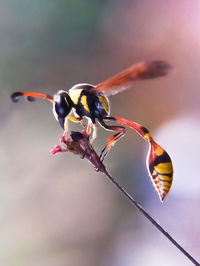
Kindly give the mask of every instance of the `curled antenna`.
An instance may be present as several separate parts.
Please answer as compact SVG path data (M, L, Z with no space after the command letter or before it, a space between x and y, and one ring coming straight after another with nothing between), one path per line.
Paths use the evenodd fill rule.
M19 96L23 96L22 92L15 92L13 93L12 93L10 97L13 102L18 102L19 100Z
M27 100L31 102L35 101L35 97L46 99L53 103L54 101L53 97L49 95L40 93L28 92L16 92L12 93L10 97L13 102L17 102L19 101L19 97L22 96L27 96Z

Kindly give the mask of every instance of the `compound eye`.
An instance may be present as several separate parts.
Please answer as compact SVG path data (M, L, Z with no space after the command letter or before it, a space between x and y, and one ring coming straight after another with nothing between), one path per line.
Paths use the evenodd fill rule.
M66 93L61 93L63 94L58 94L54 96L55 104L55 110L58 116L58 117L63 118L64 118L68 115L71 110L72 106L71 104L71 100L68 94Z

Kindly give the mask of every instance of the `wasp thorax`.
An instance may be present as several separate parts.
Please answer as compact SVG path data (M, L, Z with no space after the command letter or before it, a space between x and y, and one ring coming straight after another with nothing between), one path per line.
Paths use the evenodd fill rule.
M68 93L64 91L58 91L58 93L54 95L54 113L55 117L59 122L62 128L64 128L64 125L65 119L70 112L72 108L72 104L73 104L70 97Z

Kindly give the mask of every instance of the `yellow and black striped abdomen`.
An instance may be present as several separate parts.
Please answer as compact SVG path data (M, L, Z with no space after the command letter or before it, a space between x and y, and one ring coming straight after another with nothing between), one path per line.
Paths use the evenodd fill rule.
M165 198L169 191L171 187L173 179L173 167L172 162L167 152L152 139L150 141L150 148L149 153L147 159L147 164L154 186L158 193L162 202L164 198Z

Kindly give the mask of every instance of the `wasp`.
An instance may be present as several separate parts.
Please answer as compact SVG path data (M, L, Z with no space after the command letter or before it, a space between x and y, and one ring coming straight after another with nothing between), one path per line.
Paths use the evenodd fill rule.
M161 77L166 75L171 71L171 66L166 62L158 59L157 61L141 62L134 64L128 68L95 86L87 83L83 83L77 84L67 91L59 90L53 97L47 94L32 92L14 92L11 96L12 102L18 102L18 96L26 96L29 101L34 101L35 97L47 99L53 104L53 113L56 119L64 131L63 136L66 136L68 131L68 121L79 122L84 126L83 118L87 118L87 134L91 135L90 143L92 143L95 139L97 135L97 121L104 129L115 132L114 135L109 138L106 145L102 151L100 157L102 161L110 150L119 139L125 135L125 125L133 129L149 142L149 150L146 161L148 171L154 186L162 202L165 197L171 188L173 176L173 169L172 162L167 152L159 145L154 141L149 131L144 126L129 120L119 117L110 116L110 104L108 98L108 96L116 94L131 87L135 81L151 79ZM108 125L106 121L116 121L119 125Z

